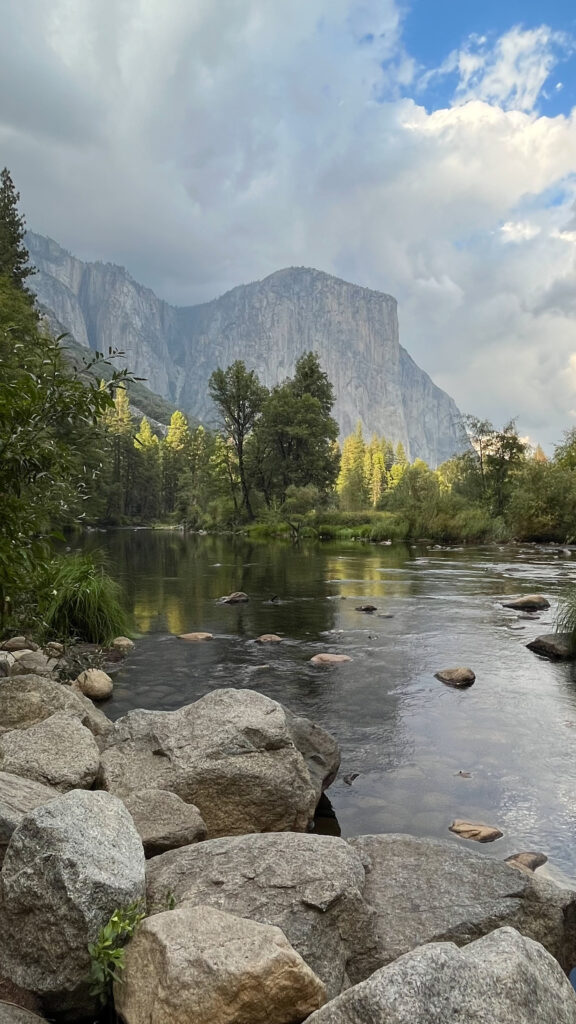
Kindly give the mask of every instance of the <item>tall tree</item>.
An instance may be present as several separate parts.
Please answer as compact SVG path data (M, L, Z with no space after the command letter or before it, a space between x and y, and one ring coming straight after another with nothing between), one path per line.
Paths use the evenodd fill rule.
M354 433L343 440L340 470L336 486L339 494L342 508L346 511L357 511L367 507L368 503L365 475L364 476L366 447L360 420Z
M248 371L243 361L238 360L225 370L219 368L212 373L209 382L209 393L218 410L223 428L232 441L238 462L238 471L245 510L250 519L254 518L245 463L245 442L257 420L268 392L260 382L255 371Z
M33 298L25 287L26 278L36 272L29 264L29 254L24 244L25 226L25 220L18 210L20 195L15 188L9 170L5 167L0 174L0 275L7 277L12 284L29 295L29 301L33 303Z
M191 456L192 439L187 419L181 411L176 410L172 415L167 435L161 445L164 511L170 514L176 510L178 490L184 474L188 468Z

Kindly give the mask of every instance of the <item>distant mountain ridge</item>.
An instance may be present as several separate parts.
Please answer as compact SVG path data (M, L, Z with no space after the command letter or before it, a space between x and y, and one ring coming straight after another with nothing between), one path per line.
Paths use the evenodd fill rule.
M211 372L241 358L269 388L291 374L300 355L309 349L318 353L322 366L334 386L336 398L334 413L343 436L352 432L360 420L367 438L374 432L404 445L411 459L418 457L435 466L463 448L459 430L460 414L453 400L422 371L399 343L396 299L391 296L346 282L317 270L305 268L280 269L262 281L238 286L215 300L191 307L173 307L133 280L124 268L108 263L85 263L73 256L51 239L29 232L26 241L38 273L29 280L41 303L50 309L80 345L105 352L111 347L125 353L124 363L139 377L144 377L150 389L209 425L215 418L207 387Z

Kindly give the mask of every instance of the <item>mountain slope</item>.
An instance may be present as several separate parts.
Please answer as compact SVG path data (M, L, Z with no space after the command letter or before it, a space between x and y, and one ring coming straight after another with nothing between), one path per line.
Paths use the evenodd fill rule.
M241 358L269 387L290 375L300 354L314 349L336 392L335 416L343 436L353 431L359 419L367 436L374 432L403 443L412 459L418 456L434 466L462 448L457 425L461 416L453 400L433 383L399 344L396 300L389 295L356 286L316 270L304 268L282 269L260 282L239 286L217 299L194 307L173 307L133 280L125 269L112 264L82 263L51 240L28 232L26 245L39 272L30 282L40 299L70 331L79 343L107 353L110 347L123 351L125 364L137 375L146 378L148 387L209 425L215 419L206 384L212 371Z

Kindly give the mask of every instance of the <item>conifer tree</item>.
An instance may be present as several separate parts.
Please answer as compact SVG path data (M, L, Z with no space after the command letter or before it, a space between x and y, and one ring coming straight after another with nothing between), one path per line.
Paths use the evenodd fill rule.
M364 473L364 463L366 447L363 436L362 425L358 422L355 433L345 438L342 449L341 465L336 487L339 494L342 508L347 511L356 511L366 507L367 503L366 487Z
M18 211L18 204L20 197L14 186L9 170L5 167L0 174L0 275L5 276L17 287L28 295L25 285L25 279L36 271L29 265L29 254L24 244L25 228L25 219ZM30 302L34 301L31 294Z
M181 411L176 410L172 415L167 435L161 445L163 505L165 513L170 515L176 511L178 491L184 475L189 466L192 452L192 439L187 419Z

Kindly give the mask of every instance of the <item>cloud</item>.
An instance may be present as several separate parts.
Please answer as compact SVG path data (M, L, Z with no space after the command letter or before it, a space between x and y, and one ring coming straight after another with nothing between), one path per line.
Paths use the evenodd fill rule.
M571 43L546 28L512 29L499 40L470 39L445 65L455 68L453 100L433 112L422 106L416 63L403 45L401 7L392 0L224 0L122 0L31 0L9 4L0 39L0 152L20 189L29 227L51 235L80 256L117 261L171 302L195 303L288 265L311 265L398 297L402 342L420 364L455 397L461 408L502 422L517 414L521 430L544 442L557 440L576 401L571 378L564 374L574 349L576 313L569 288L574 265L576 178L576 111L547 119L536 112L538 97L558 59L567 56Z

